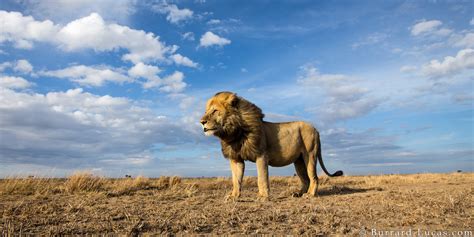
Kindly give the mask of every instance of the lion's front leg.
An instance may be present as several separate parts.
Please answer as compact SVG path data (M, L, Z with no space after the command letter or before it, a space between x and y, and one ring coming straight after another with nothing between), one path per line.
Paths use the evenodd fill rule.
M230 196L234 198L236 198L240 197L241 187L242 187L242 183L244 172L245 164L243 160L239 160L229 159L230 161L230 166L232 173L233 188L232 192Z
M258 157L257 156L256 162L258 177L259 198L257 199L264 200L268 200L269 194L269 185L268 164L268 160L265 155Z

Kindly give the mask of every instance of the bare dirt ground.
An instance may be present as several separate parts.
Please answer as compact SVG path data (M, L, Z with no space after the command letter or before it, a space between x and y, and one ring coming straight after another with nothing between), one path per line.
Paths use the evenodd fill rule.
M334 178L322 178L317 198L298 198L290 196L298 187L298 179L294 177L271 177L271 200L266 202L256 201L257 186L255 178L246 178L241 199L237 201L225 201L224 196L231 190L231 181L226 178L183 179L176 177L163 177L155 179L140 177L132 179L106 179L80 173L67 179L0 179L0 232L3 236L15 234L93 234L114 233L134 235L145 233L172 234L281 234L304 235L338 234L349 235L371 234L374 227L378 231L400 230L443 231L473 231L473 199L474 173L452 173L448 174L425 174L370 176L349 176Z

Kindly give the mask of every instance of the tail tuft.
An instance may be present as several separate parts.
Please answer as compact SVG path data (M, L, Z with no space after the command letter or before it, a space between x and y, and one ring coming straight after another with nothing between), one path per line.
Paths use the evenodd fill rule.
M337 171L331 176L342 176L343 175L343 171L341 170Z

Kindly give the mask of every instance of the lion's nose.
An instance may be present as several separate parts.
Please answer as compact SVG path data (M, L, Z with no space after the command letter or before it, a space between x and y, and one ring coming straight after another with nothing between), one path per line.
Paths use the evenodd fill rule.
M208 122L206 120L202 120L200 121L202 125L204 125Z

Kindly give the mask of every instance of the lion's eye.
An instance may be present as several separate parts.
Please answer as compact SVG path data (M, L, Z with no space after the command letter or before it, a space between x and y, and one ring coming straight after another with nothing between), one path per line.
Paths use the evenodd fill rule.
M215 109L214 109L211 114L212 115L216 112L218 111Z

